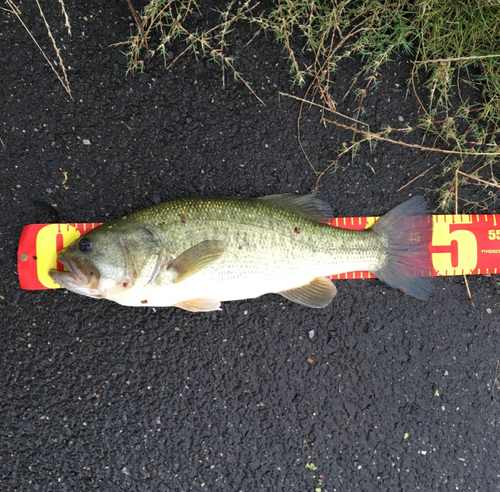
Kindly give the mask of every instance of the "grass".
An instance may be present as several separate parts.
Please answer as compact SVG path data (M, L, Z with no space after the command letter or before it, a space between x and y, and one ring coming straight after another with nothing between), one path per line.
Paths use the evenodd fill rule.
M202 30L194 27L193 17L201 15L197 0L151 0L141 13L137 13L128 0L138 27L137 32L125 43L130 71L143 71L148 60L161 55L167 68L171 68L180 58L189 54L209 58L220 65L223 85L228 74L245 85L256 98L260 99L243 74L237 70L237 61L230 53L228 39L241 22L253 25L256 36L262 33L269 34L282 45L288 61L292 83L305 88L299 119L299 143L302 107L311 104L319 105L324 109L322 123L335 125L351 131L352 141L332 157L331 164L323 170L315 169L302 149L319 182L326 172L336 168L340 159L348 153L355 153L361 145L382 141L439 153L443 156L443 166L433 169L434 176L443 183L436 187L441 209L458 208L458 188L466 184L489 187L496 200L498 184L495 174L500 151L498 141L500 125L500 9L498 2L486 0L416 0L350 0L329 2L322 0L278 0L265 10L257 1L247 0L242 3L229 1L219 13L219 22ZM376 88L387 62L402 51L413 58L413 67L409 83L410 97L415 97L421 108L420 117L403 129L388 127L372 130L363 120L367 100ZM355 118L350 117L337 111L337 102L332 98L331 84L342 61L356 56L362 60L360 69L353 79L347 95L356 96ZM185 44L176 57L169 59L169 48L175 42ZM421 144L414 144L407 136L418 129L423 137ZM478 205L489 210L489 199Z
M46 18L44 11L39 0L35 0L37 6L40 14L40 18L43 22L50 40L59 64L60 70L58 71L50 60L49 57L34 36L29 28L23 20L23 15L21 9L15 4L13 0L6 0L6 4L9 8L0 8L16 16L18 20L39 50L65 90L72 100L73 99L65 65L59 47L58 47L49 23ZM69 35L71 36L71 27L64 0L59 0L62 15L64 19L64 25L67 30Z

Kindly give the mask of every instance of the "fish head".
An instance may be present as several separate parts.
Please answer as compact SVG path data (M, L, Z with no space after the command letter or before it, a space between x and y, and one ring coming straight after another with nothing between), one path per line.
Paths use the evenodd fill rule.
M122 298L128 290L132 289L138 283L146 283L152 275L156 265L159 250L155 236L146 228L138 224L121 224L117 222L102 225L83 235L58 253L57 259L65 267L65 271L53 269L49 273L52 279L62 287L74 292L91 297L115 300Z

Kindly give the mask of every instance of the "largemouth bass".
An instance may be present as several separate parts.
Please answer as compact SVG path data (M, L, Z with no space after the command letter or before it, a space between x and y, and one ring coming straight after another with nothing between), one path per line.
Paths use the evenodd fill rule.
M431 240L432 226L427 214L427 205L423 197L416 196L401 204L378 220L370 229L362 231L345 230L327 225L327 219L333 215L328 204L314 195L284 194L251 199L195 197L175 200L138 211L98 227L82 236L59 253L58 259L68 271L51 270L50 275L55 282L71 291L91 297L109 299L128 306L174 306L190 311L219 310L221 301L255 298L267 293L277 293L294 302L314 308L326 307L336 295L336 288L327 276L350 271L367 270L389 285L419 299L427 300L432 287L431 280L423 275L429 275L431 262L428 246Z

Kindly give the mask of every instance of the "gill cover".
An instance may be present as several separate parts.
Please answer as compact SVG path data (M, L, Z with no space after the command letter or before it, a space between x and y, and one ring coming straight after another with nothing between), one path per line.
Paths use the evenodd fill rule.
M67 271L50 270L50 276L61 286L84 295L111 299L118 294L132 287L136 282L141 280L148 281L156 264L160 252L160 248L155 237L150 230L140 224L121 220L104 224L87 233L64 249L58 255L58 259L66 266Z

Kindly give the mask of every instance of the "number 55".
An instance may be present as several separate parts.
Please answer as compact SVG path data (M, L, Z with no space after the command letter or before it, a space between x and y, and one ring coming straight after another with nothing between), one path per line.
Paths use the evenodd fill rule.
M488 239L491 240L500 240L500 230L489 230L488 233Z

